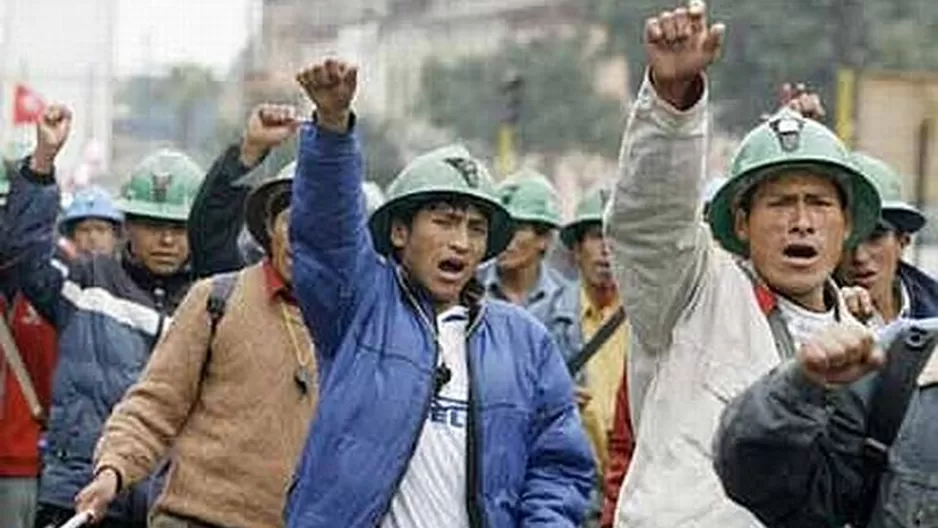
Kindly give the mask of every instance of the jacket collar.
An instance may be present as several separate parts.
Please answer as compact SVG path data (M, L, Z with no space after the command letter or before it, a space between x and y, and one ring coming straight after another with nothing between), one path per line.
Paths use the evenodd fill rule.
M404 292L415 300L417 306L415 306L428 321L435 332L436 324L436 315L435 308L429 293L423 286L418 283L402 265L395 263L395 269L398 280ZM468 325L470 329L475 325L482 314L485 289L482 284L476 277L472 277L460 294L460 303L468 309L469 318Z
M129 243L124 246L121 255L121 265L133 282L150 296L155 298L157 290L163 290L165 297L165 310L171 313L181 301L193 279L193 273L189 260L174 274L163 276L155 275L146 268L132 252Z
M938 317L938 283L919 269L905 262L900 262L898 273L899 278L909 294L911 318L916 319Z
M538 277L531 292L527 295L526 302L528 304L539 301L546 298L551 298L561 289L561 285L552 272L546 263L542 261L539 266ZM484 293L492 293L498 298L504 298L500 285L501 281L498 272L496 262L492 261L482 267L481 271L478 275Z

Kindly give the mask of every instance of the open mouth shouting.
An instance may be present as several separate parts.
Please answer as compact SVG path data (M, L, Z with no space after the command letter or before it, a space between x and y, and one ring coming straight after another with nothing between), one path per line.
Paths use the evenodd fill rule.
M807 243L792 243L785 246L783 250L783 254L785 263L791 266L798 267L807 267L816 263L820 255L820 253L816 247Z
M439 274L444 281L449 282L458 282L464 278L469 263L463 259L454 257L442 260L438 265Z

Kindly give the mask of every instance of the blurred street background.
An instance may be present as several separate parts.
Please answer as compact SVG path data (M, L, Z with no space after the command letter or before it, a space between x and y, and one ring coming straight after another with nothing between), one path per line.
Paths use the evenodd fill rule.
M672 4L649 0L198 0L0 0L0 145L8 158L30 151L33 140L32 122L44 103L62 100L76 111L72 137L60 159L60 180L67 191L95 182L114 191L140 156L163 144L183 148L205 165L236 137L251 106L263 101L305 104L292 77L298 68L324 55L335 54L361 63L363 74L358 105L366 148L369 178L384 186L413 154L459 139L486 158L500 175L525 164L549 174L561 192L568 219L581 192L614 174L624 117L643 72L640 38L645 18ZM906 197L925 210L931 220L907 258L938 274L938 3L933 0L712 0L713 17L730 25L724 59L713 69L712 98L718 103L708 173L715 177L724 170L741 133L775 108L777 90L783 82L804 82L821 93L828 108L828 123L850 145L882 158L903 172ZM287 145L268 159L260 174L274 173L293 156Z

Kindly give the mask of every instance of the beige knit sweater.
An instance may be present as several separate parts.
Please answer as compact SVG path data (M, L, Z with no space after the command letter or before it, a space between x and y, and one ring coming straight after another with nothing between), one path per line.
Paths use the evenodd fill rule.
M156 347L140 380L129 390L110 416L96 450L96 467L111 466L119 470L125 487L144 479L170 451L172 467L154 509L229 528L280 528L286 491L315 408L317 389L313 370L308 395L301 392L295 380L297 360L279 301L267 294L263 267L256 265L241 272L215 336L206 376L200 380L201 367L206 357L210 328L206 302L211 288L209 279L195 284L175 314L174 321ZM290 322L303 353L312 358L311 342L295 307L290 307Z

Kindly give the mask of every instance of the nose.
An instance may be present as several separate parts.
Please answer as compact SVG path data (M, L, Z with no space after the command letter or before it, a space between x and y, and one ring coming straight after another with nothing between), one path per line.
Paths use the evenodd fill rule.
M469 251L469 242L470 238L469 227L465 223L461 223L457 228L453 230L452 235L449 239L449 245L452 250L458 253L465 253Z
M800 201L794 206L791 231L800 234L813 234L815 231L814 223L811 212L808 206L802 201Z
M867 263L870 259L871 256L870 249L867 243L862 243L854 249L852 253L852 260L855 264L860 265Z

